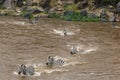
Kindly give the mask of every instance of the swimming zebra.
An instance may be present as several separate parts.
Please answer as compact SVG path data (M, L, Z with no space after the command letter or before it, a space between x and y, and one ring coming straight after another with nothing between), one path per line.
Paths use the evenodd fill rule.
M50 56L49 56L47 60L46 65L51 66L56 65L60 65L61 67L64 63L64 60L62 59L55 59L54 57Z
M19 67L19 71L18 74L21 75L21 74L24 75L34 75L34 67L32 66L27 67L27 66L23 64Z
M63 33L65 37L67 34L67 32L65 28L64 27Z
M31 20L31 23L34 25L38 23L38 18L36 16L35 18Z
M76 54L78 51L76 47L73 47L70 52L72 54Z

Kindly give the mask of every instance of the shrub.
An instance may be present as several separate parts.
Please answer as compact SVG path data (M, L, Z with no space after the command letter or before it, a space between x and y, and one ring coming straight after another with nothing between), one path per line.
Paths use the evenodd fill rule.
M34 18L33 14L25 10L25 11L22 12L22 16L25 18L32 19Z
M66 16L62 16L61 18L62 20L73 21L79 21L92 22L96 22L100 21L99 18L93 18L82 16L81 17L80 12L75 12Z
M51 13L50 12L49 17L52 18L60 19L61 15L56 13Z

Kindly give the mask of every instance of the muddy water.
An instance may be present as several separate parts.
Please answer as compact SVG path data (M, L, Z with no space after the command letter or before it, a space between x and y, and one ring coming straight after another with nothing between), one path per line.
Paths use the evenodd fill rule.
M109 23L97 23L75 22L70 22L57 20L49 19L39 19L39 23L37 25L33 25L25 22L25 20L20 18L14 17L16 18L8 17L1 17L0 20L0 80L120 80L120 24L116 22L117 26L118 27L114 27ZM36 73L39 73L32 76L23 76L17 75L18 69L21 64L31 65L35 66L36 70ZM45 66L46 60L49 55L59 58L63 58L64 59L66 63L62 66L49 67ZM70 55L70 49L74 46L78 47L84 51L80 52L79 52L75 55ZM63 36L61 32L65 27L68 32L68 36Z

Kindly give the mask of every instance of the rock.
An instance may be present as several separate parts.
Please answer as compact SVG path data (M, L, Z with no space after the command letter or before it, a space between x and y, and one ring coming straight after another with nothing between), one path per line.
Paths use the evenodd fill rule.
M32 0L26 0L26 4L27 6L31 6L32 4Z
M103 0L94 0L94 2L93 2L96 8L100 7L103 2Z
M63 4L61 0L58 0L56 8L56 12L60 14L63 14L64 8L63 9Z
M52 0L42 0L40 3L40 4L45 10L49 10L50 8L50 1Z
M84 9L88 4L88 0L83 0L83 1L78 3L77 5L77 9Z
M97 15L93 13L89 13L87 16L90 18L98 18L98 16Z
M102 11L100 13L100 17L101 21L107 21L107 18L108 16L105 10L106 9L102 9Z
M41 0L32 0L32 6L39 6Z
M73 1L76 5L79 1L80 0L73 0Z
M64 16L68 16L75 13L73 12L75 11L65 11L64 14Z
M31 19L31 14L29 13L25 14L24 13L24 18L29 19Z
M5 16L10 15L8 16L13 16L20 15L13 10L11 9L5 9L1 11L0 12L1 16Z
M27 11L31 13L35 14L46 11L41 7L35 6L30 6L26 8Z
M12 3L11 5L12 0L5 0L3 4L2 5L3 7L8 8L12 8Z
M50 9L49 12L50 13L55 13L55 12L57 9L57 7L54 7Z
M62 15L64 11L63 4L61 0L58 0L56 6L51 8L49 11L49 13L57 13Z
M80 15L83 16L87 17L87 13L88 15L87 10L84 9L80 11Z
M116 12L119 13L120 13L120 2L118 2L116 8Z
M23 5L23 0L18 0L17 2L17 6L20 7L24 6Z
M3 4L5 0L0 0L0 4Z
M116 18L117 17L113 16L108 20L111 22L116 22Z
M58 5L62 6L63 4L61 0L59 0L57 1L57 5Z

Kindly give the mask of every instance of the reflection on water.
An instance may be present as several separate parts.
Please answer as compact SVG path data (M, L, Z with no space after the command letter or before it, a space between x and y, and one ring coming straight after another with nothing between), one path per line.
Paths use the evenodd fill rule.
M119 80L120 78L120 57L119 52L120 54L120 30L117 28L111 27L111 23L97 23L71 22L63 21L48 19L40 19L38 24L34 25L32 25L28 23L23 19L19 18L5 17L1 17L0 20L0 79L3 80L49 80L101 80ZM31 65L35 67L35 75L33 76L21 76L17 74L18 68L21 64ZM58 66L50 67L46 66L46 61L48 56L53 56L57 59L59 58L64 60L65 64L62 66ZM71 48L75 46L76 48L77 46L78 54L74 55L71 55L70 52ZM63 32L64 28L66 29L67 33L68 36L62 37L60 37L64 35ZM120 23L116 23L118 27L120 26Z

